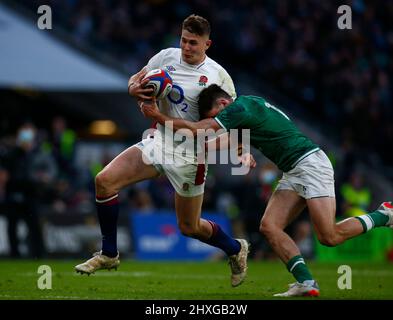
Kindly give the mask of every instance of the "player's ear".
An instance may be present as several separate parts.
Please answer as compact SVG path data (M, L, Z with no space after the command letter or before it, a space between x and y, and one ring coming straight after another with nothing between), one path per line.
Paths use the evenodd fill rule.
M211 46L212 42L212 40L208 39L205 44L206 46L206 50Z
M221 106L226 107L229 103L230 105L230 101L227 99L223 97L219 97L221 98L218 98L216 102L217 106Z

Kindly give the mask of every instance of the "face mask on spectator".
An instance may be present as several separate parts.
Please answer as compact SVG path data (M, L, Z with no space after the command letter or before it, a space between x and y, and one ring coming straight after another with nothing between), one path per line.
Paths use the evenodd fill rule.
M33 142L34 138L34 131L30 129L22 129L19 133L17 137L17 140L18 144L29 143Z
M263 172L262 172L259 177L261 182L265 184L270 184L274 182L277 176L276 172L273 170L267 170Z

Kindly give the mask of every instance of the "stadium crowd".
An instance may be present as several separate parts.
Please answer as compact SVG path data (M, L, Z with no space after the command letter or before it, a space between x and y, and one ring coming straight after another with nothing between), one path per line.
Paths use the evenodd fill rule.
M179 0L151 0L137 1L115 0L18 0L35 12L39 4L48 4L52 7L54 25L66 29L77 42L89 45L99 52L110 56L121 62L127 74L132 74L141 68L143 63L160 50L169 46L178 46L179 26L186 15L193 11L211 20L213 45L209 51L210 55L230 71L248 73L268 84L302 106L301 112L312 115L326 123L334 123L337 140L346 144L351 143L360 153L377 152L386 164L391 163L393 155L385 146L393 144L393 131L390 120L392 116L393 61L389 58L393 53L393 0L372 1L362 0L345 1L352 8L352 30L340 30L336 24L340 15L336 12L342 1L332 1L304 0L282 1L269 0L263 1L244 0L224 1L191 0L186 2Z
M364 158L370 151L377 152L386 164L393 160L389 147L393 142L393 128L390 123L392 114L393 64L390 58L393 52L393 1L370 1L358 0L348 1L353 13L352 30L339 30L337 25L339 1L322 2L314 0L274 1L233 0L205 1L156 0L136 1L114 0L19 0L18 2L36 13L38 5L44 4L52 6L54 28L65 29L77 43L85 45L120 62L127 73L132 74L141 68L143 63L162 48L178 45L179 26L186 15L192 12L205 16L212 23L212 37L214 44L208 53L232 74L236 84L236 72L250 73L301 106L301 112L325 123L333 123L337 140L347 152L337 167L341 167L336 177L336 192L338 199L338 218L357 214L371 208L374 191L366 187L361 172L351 169L352 160L361 152ZM52 128L37 128L34 123L25 124L12 136L1 140L0 187L0 203L3 208L13 206L11 211L20 212L24 205L30 212L22 218L27 219L37 248L33 248L33 255L40 256L43 252L38 215L48 211L60 214L69 210L94 213L94 178L97 168L79 167L73 162L78 136L66 123L64 118L54 118ZM219 185L220 176L211 168L206 185L204 210L225 212L232 222L234 233L238 236L244 236L251 241L253 258L267 258L271 252L258 231L259 220L280 173L270 162L262 162L249 175L239 178L235 184ZM121 196L122 214L136 209L148 212L153 209L174 208L172 187L164 177L131 188ZM305 213L302 219L290 230L307 258L313 255L311 226ZM15 223L9 223L9 231L12 255L18 255L15 233ZM29 183L19 183L22 176Z

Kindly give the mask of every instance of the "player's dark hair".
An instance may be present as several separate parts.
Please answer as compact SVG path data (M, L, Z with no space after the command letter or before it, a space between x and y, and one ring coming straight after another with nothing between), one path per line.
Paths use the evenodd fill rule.
M200 119L202 119L206 118L207 113L212 109L215 103L218 98L225 98L230 99L232 98L229 94L216 84L212 84L200 92L198 100L199 111Z
M210 26L209 22L204 18L200 16L193 14L189 16L183 21L182 28L183 29L188 31L191 33L201 36L205 35L210 36L211 29Z

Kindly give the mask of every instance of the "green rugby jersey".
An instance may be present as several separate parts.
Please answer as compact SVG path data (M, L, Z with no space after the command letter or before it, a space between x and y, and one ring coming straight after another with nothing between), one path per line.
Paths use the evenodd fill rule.
M228 106L215 117L220 126L228 131L231 129L250 129L250 141L251 145L258 149L268 158L277 165L280 170L286 172L292 169L301 159L315 151L319 150L319 146L306 137L282 111L270 104L261 97L253 96L239 96L232 104Z

